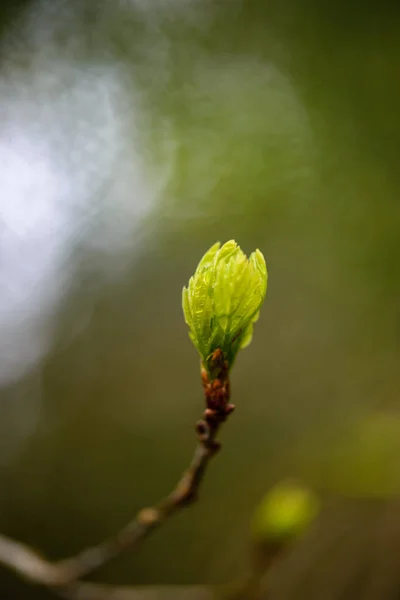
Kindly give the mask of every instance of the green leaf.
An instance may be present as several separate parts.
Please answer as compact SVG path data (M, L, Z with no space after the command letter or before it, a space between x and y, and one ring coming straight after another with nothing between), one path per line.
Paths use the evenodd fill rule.
M267 270L264 257L258 249L248 259L234 240L230 240L221 247L219 243L214 244L204 255L189 282L188 287L183 289L182 303L185 320L189 327L189 334L205 365L209 356L218 348L222 350L230 368L239 350L250 344L252 338L253 324L257 319L267 288Z

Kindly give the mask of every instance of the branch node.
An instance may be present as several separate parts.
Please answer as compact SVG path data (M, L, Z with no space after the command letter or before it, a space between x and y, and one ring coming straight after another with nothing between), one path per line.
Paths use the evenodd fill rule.
M148 507L140 510L137 516L137 520L142 526L146 527L150 527L159 521L160 517L158 510L152 507Z

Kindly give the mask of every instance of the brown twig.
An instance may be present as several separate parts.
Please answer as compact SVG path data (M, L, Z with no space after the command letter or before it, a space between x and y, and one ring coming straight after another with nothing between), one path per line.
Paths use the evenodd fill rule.
M186 585L176 586L170 585L127 587L125 586L117 586L79 582L76 587L72 600L218 600L220 597L213 588L200 585Z
M93 547L84 550L72 558L62 561L57 565L62 575L61 585L80 579L98 568L127 548L135 548L167 519L179 510L193 502L197 499L198 490L209 462L219 447L215 439L220 423L219 419L212 421L208 419L197 423L197 430L199 441L189 468L183 474L174 490L164 499L154 506L140 510L136 517L114 536Z
M136 517L115 535L95 546L86 549L74 556L55 563L49 561L24 544L0 535L0 562L30 582L65 591L67 597L78 597L73 591L78 580L97 569L124 550L135 548L169 517L197 499L198 491L209 462L219 448L219 444L215 438L221 424L232 410L231 405L226 404L226 410L214 410L206 409L203 420L199 421L196 426L198 438L198 444L189 468L185 471L174 490L164 499L154 506L140 510Z
M54 563L47 560L24 544L0 535L0 563L8 567L22 577L34 583L55 589L59 595L68 598L82 598L83 588L88 584L82 584L79 580L94 571L126 549L135 548L169 517L184 507L196 501L199 488L210 460L221 446L215 439L220 427L235 407L229 403L229 368L222 351L218 349L207 360L207 369L202 364L202 380L206 404L202 420L197 423L196 428L198 444L189 467L183 474L174 490L164 499L154 506L142 509L133 520L112 537L95 546L85 549L74 556Z

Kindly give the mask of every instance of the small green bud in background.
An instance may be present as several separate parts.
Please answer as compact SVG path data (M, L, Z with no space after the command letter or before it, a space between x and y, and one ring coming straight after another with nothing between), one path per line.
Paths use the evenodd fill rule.
M298 484L287 482L277 484L267 493L256 510L253 518L252 529L254 540L258 542L271 542L284 543L295 539L305 531L318 515L320 510L320 502L317 496L309 489Z
M201 260L187 287L183 289L183 308L185 320L189 327L189 335L200 355L205 369L209 370L208 360L216 349L221 349L230 370L239 350L250 344L252 337L253 323L257 320L260 308L265 297L267 288L267 271L264 257L258 249L248 258L233 239L221 246L218 242L208 250Z

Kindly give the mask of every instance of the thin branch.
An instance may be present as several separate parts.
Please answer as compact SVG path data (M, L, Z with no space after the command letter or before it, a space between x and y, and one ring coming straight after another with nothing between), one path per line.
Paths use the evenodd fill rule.
M19 542L13 540L3 535L0 535L0 563L9 568L24 578L34 583L46 585L54 585L60 578L60 570L57 564L49 562L29 547Z
M218 596L211 587L198 585L178 586L167 585L155 586L140 586L136 587L116 586L80 582L76 584L76 590L73 596L74 600L217 600Z
M68 597L77 597L78 588L74 585L78 580L92 572L128 548L134 549L169 517L196 500L201 483L210 460L219 448L219 444L215 439L220 426L232 409L230 404L229 409L224 412L206 410L204 420L197 423L198 444L189 468L185 471L174 490L164 499L153 507L141 509L135 518L114 536L67 559L53 563L45 559L29 547L21 543L0 535L0 562L30 582L57 589L61 592L63 587Z

